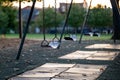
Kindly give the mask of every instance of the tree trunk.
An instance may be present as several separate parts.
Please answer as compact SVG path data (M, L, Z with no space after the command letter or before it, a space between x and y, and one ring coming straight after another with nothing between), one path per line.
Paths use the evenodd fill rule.
M112 37L112 38L114 41L115 42L117 41L115 40L120 40L120 20L119 7L119 0L110 0L112 6L113 16L113 23L114 29L114 33Z
M21 0L19 0L19 37L21 40L22 36L22 31L21 18Z

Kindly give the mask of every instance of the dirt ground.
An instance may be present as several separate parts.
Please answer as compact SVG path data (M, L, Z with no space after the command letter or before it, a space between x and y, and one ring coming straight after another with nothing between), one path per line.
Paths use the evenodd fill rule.
M93 40L86 41L82 41L81 45L80 43L79 45L78 42L64 41L61 44L60 49L52 49L48 47L46 48L41 47L40 45L41 41L33 40L26 40L19 60L16 60L16 58L20 42L20 40L18 39L0 39L0 80L6 80L11 77L24 72L25 71L30 70L36 67L44 64L45 63L51 62L72 63L89 64L98 64L96 65L104 64L109 65L107 69L101 74L97 80L120 80L120 55L117 56L114 61L108 61L110 62L102 61L98 61L100 62L94 61L76 60L62 60L58 59L58 57L69 53L78 50L88 50L84 48L86 47L85 46L97 43L112 43L113 45L113 41L110 40L106 41L91 41ZM120 53L120 50L118 49L102 49L102 51L119 51ZM99 50L97 49L90 49L93 50ZM120 42L117 42L117 44L120 44Z

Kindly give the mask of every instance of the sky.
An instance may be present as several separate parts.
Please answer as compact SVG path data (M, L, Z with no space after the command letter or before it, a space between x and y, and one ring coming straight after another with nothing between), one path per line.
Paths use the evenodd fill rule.
M97 4L106 5L107 7L111 7L110 0L92 0L92 6L96 6ZM45 0L45 5L47 8L50 4L50 6L54 6L55 0ZM56 0L57 2L57 7L59 7L59 3L62 2L66 2L67 1L69 3L72 1L70 0ZM26 6L31 6L32 4L32 2L26 3L28 2L23 2L22 4L22 8ZM42 2L37 2L35 6L38 7L40 7L41 9L42 5ZM73 2L78 3L82 3L84 1L82 0L73 0ZM17 3L15 3L17 2L14 2L14 6L18 6L18 1ZM91 0L86 0L89 6L90 1Z

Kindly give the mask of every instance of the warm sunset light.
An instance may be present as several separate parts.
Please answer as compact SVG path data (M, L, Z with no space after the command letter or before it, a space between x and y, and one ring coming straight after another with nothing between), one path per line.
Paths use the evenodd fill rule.
M104 6L105 4L107 7L111 7L110 0L92 0L92 6L97 6L95 5L100 4ZM45 2L45 7L52 6L50 7L54 7L54 2L55 0L49 0L44 0ZM57 1L57 7L59 7L59 3L64 2L70 3L71 0L57 0L55 1ZM22 2L22 8L26 6L31 6L32 4L32 2ZM36 7L37 7L41 8L42 6L42 2L36 2L35 8ZM75 0L72 2L77 3L81 3L85 0ZM19 3L18 2L14 2L14 5L12 6L17 6L17 8ZM86 1L88 4L89 5L90 0L86 0Z

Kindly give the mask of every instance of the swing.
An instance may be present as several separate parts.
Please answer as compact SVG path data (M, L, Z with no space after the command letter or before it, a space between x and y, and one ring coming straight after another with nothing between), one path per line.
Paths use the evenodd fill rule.
M66 30L66 35L65 33L64 38L65 40L76 41L77 38L76 35L73 35L68 32L70 32L69 29L68 25L66 24L67 29ZM67 0L66 2L66 12L67 10ZM72 4L71 2L71 6L72 8ZM71 9L70 6L69 8ZM66 16L67 16L67 15L66 14Z
M66 40L76 41L77 40L77 36L75 35L73 35L69 34L69 35L64 37L65 41Z
M63 26L63 27L60 38L59 43L58 50L60 47L60 46L63 36L65 30L66 24L67 26L68 19L71 9L73 1L74 0L71 0L71 1L68 12L66 18L65 22Z
M55 19L54 23L55 21L54 25L55 23L55 35L51 42L50 41L49 46L55 49L59 46L59 38L57 36L57 31L56 18L57 14L56 13L56 0L55 1L55 16L54 21Z
M41 43L41 47L50 47L49 44L50 43L46 40L45 29L45 17L44 4L44 0L43 1L43 35L44 39Z
M69 28L68 25L66 25L67 29L66 28L66 33L64 34L64 38L65 40L69 40L73 41L73 40L70 36L69 32ZM66 5L66 7L67 7L67 6Z
M89 14L92 1L93 0L90 0L89 6L87 11L86 14L86 15L83 22L81 29L81 33L79 41L79 43L81 43L83 35L83 31L85 26L86 25Z

